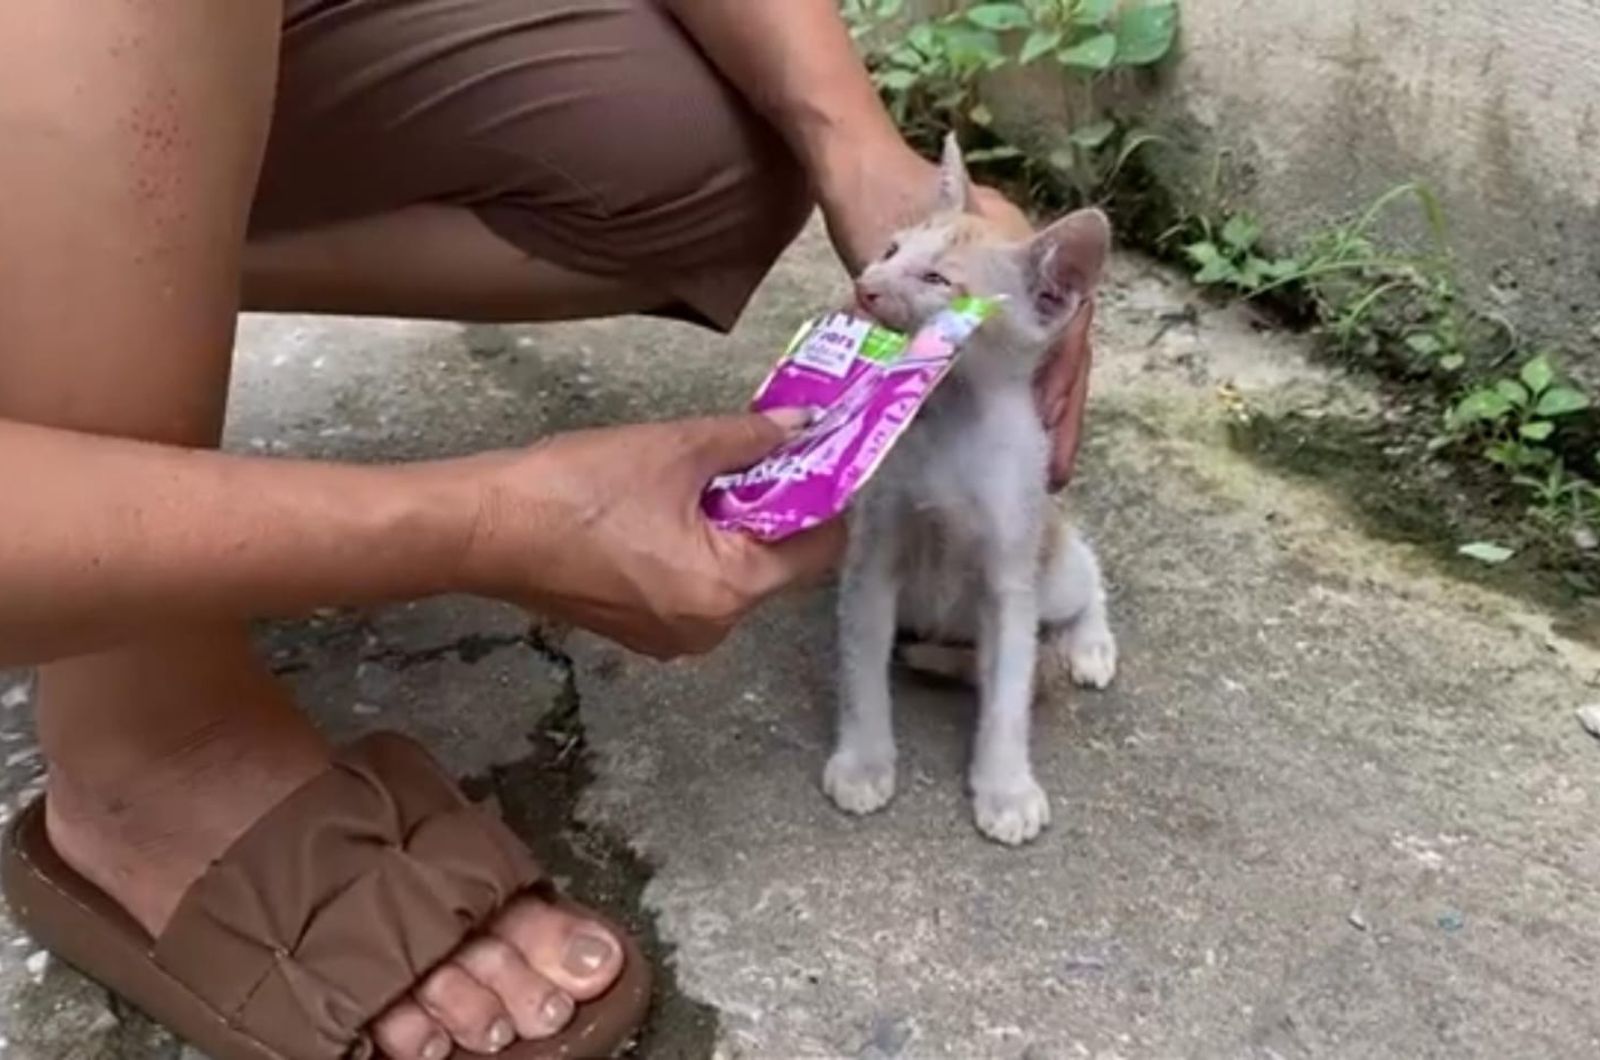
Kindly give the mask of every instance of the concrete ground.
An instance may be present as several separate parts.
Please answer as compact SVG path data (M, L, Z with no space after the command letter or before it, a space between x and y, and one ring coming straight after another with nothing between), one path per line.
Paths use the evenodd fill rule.
M1074 497L1106 560L1125 664L1113 689L1047 705L1036 718L1037 772L1055 800L1055 828L1020 852L984 843L970 826L961 786L970 697L908 682L900 689L901 793L886 813L860 821L837 814L817 789L829 736L831 624L825 591L770 606L710 659L664 667L640 661L584 635L557 640L504 608L451 598L369 613L332 612L263 631L264 649L336 733L392 725L425 738L540 847L567 885L645 931L664 967L662 997L643 1055L654 1057L1351 1057L1576 1057L1600 1054L1600 745L1573 718L1600 673L1600 655L1555 633L1552 617L1443 576L1420 554L1368 538L1334 498L1260 470L1227 446L1225 425L1242 402L1362 405L1367 395L1309 365L1299 342L1260 330L1241 311L1209 309L1155 266L1122 258L1106 295L1089 444ZM732 340L651 320L512 329L289 319L249 320L242 336L231 444L241 450L372 459L466 452L572 426L739 407L802 315L837 298L840 280L816 231L789 254ZM0 944L0 1003L11 1057L173 1057L182 1047L5 928ZM39 785L23 678L0 674L0 788L7 814Z

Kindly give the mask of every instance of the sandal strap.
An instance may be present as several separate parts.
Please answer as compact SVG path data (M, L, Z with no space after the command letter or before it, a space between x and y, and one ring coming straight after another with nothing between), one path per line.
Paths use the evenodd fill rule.
M288 1057L324 1060L372 1055L365 1028L517 894L542 881L541 871L526 848L497 817L471 803L423 749L404 737L383 732L362 739L338 754L329 770L300 788L241 837L188 891L154 949L154 960L239 1030L257 1037Z

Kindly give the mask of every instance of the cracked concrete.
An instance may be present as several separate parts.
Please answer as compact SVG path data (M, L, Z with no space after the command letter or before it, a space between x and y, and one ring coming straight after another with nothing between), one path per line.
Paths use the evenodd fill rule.
M832 648L827 591L768 607L711 658L666 667L645 663L583 634L557 640L511 609L455 597L365 613L334 612L262 630L263 650L335 735L395 726L427 740L478 796L495 799L571 888L650 935L671 973L644 1056L689 1057L1578 1057L1600 1052L1593 983L1600 956L1600 745L1572 717L1595 693L1600 656L1556 633L1554 616L1446 577L1419 551L1370 539L1335 496L1255 467L1225 444L1239 402L1366 409L1372 395L1309 364L1298 340L1261 329L1242 312L1205 307L1164 272L1135 257L1118 260L1106 298L1089 445L1074 500L1105 556L1126 666L1112 690L1051 704L1037 715L1036 757L1058 821L1038 845L1012 852L982 842L969 825L960 781L971 703L959 690L900 686L901 795L884 814L858 821L834 813L816 786L827 748ZM738 407L802 314L836 299L839 279L815 230L789 254L732 340L648 320L488 330L382 321L249 320L243 333L230 444L240 449L375 459L470 451L577 425ZM60 966L46 966L10 926L0 932L0 994L8 1056L175 1057L181 1047ZM23 686L0 674L0 801L9 813L38 783Z

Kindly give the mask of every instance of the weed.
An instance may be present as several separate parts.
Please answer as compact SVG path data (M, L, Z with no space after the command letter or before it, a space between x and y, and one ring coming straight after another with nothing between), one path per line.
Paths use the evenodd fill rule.
M1292 255L1275 256L1262 249L1263 229L1249 214L1235 213L1219 226L1198 218L1177 230L1187 238L1181 249L1196 282L1248 298L1272 297L1295 306L1316 323L1335 352L1350 360L1411 379L1431 380L1444 399L1443 430L1430 446L1434 452L1452 447L1490 465L1526 498L1528 512L1537 524L1578 541L1594 541L1600 524L1600 476L1575 471L1568 458L1582 447L1583 433L1568 429L1592 405L1585 393L1560 378L1550 354L1523 354L1520 369L1508 376L1498 367L1519 354L1517 336L1499 319L1467 311L1460 295L1440 203L1423 185L1403 184L1387 192L1353 220L1309 235ZM1421 207L1431 245L1422 253L1398 254L1380 252L1371 233L1388 210L1407 199ZM1502 545L1474 541L1462 553L1486 563L1504 562Z
M1216 233L1205 218L1198 221L1201 230L1200 237L1184 246L1183 251L1194 267L1194 280L1201 285L1220 285L1232 288L1248 296L1252 296L1281 281L1299 277L1303 271L1300 262L1293 258L1265 257L1259 246L1263 228L1254 217L1245 212L1230 216Z
M1182 248L1197 284L1222 287L1251 299L1269 296L1304 307L1304 314L1319 322L1337 350L1366 360L1386 355L1406 363L1410 370L1455 372L1465 364L1458 291L1439 202L1424 186L1408 183L1389 190L1354 220L1313 233L1294 254L1274 256L1262 249L1263 228L1249 213L1232 214L1218 229L1204 218L1192 219L1174 232L1188 237ZM1418 255L1384 254L1376 248L1370 234L1387 209L1408 198L1421 206L1431 237L1431 249Z
M1154 65L1170 54L1177 30L1177 0L1021 0L964 5L949 14L904 24L905 0L844 0L842 9L891 112L911 141L931 148L952 130L969 146L968 160L976 165L1012 162L1024 170L1035 163L995 128L994 116L978 95L979 80L1000 71L1047 64L1087 83L1113 71ZM1088 199L1112 181L1135 152L1158 138L1149 133L1125 128L1113 120L1100 120L1075 128L1064 147L1042 161L1070 184L1080 199Z
M1473 388L1450 404L1444 416L1443 432L1433 443L1435 448L1461 444L1473 444L1485 459L1511 475L1513 482L1527 492L1529 513L1546 526L1585 538L1593 538L1595 525L1600 525L1600 488L1584 475L1569 471L1554 443L1562 422L1591 407L1588 396L1558 378L1548 355L1539 354L1525 361L1516 377L1502 377Z
M1547 445L1555 434L1560 419L1590 408L1589 398L1572 386L1558 381L1549 357L1540 353L1523 364L1516 378L1502 377L1467 392L1446 410L1442 444L1468 439L1482 441L1484 458L1517 475L1556 464L1556 455Z

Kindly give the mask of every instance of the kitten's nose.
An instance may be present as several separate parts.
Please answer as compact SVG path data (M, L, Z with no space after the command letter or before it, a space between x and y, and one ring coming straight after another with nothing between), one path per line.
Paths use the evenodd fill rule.
M862 309L871 310L879 298L878 294L858 279L854 284L855 294L858 304Z

